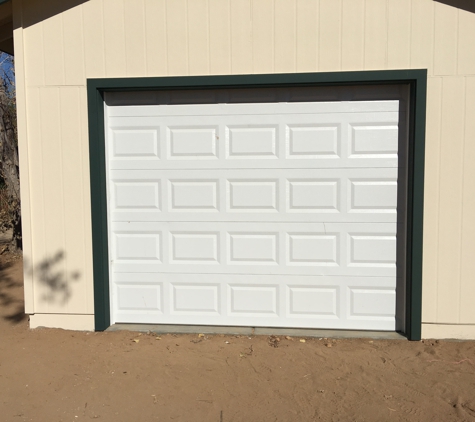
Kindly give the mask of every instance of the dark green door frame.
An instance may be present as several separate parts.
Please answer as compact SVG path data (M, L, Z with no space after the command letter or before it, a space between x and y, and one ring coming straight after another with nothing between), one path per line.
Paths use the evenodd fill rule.
M421 340L422 277L424 170L427 70L414 70L361 71L347 72L241 75L174 77L88 79L87 84L89 128L90 171L94 290L95 329L100 332L110 326L109 267L108 248L106 176L104 111L104 92L113 91L211 89L226 88L257 88L319 86L363 85L402 84L410 86L410 132L409 136L407 230L406 307L406 322L405 335L411 340Z

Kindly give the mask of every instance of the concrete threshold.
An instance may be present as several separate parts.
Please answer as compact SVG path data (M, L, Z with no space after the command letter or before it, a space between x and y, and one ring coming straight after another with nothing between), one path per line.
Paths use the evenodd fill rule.
M364 338L394 340L408 340L405 336L398 332L382 331L346 330L315 329L297 328L252 327L224 326L177 325L166 324L114 324L105 331L119 331L124 330L140 332L152 332L158 334L196 334L201 333L206 334L245 335L249 336L254 335L269 335L299 337L334 338Z

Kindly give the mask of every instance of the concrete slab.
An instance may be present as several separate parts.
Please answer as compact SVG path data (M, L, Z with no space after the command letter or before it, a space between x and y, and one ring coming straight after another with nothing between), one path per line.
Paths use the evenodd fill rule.
M284 328L273 328L255 327L255 335L269 335L299 337L333 338L359 338L382 339L406 340L408 339L398 332L372 331L350 330L308 329Z
M243 335L253 335L255 330L251 327L216 326L205 326L177 325L143 324L114 324L105 331L114 331L125 330L143 332L152 332L158 334L164 334L168 333L179 334L193 334L197 333L210 334L220 334Z
M198 334L196 333L211 334L244 335L269 335L299 337L334 338L364 338L377 339L408 340L402 334L395 332L337 330L307 329L285 328L255 327L213 326L170 325L151 324L114 324L105 331L117 331L124 330L142 332L152 332L158 334L165 334L169 333L178 334Z

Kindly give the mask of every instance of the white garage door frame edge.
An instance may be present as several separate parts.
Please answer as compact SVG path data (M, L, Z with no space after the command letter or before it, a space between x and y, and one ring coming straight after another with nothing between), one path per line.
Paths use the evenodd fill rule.
M313 86L369 85L398 84L409 86L410 93L409 118L407 202L406 288L405 307L406 311L404 335L411 340L421 340L422 278L422 259L424 166L426 103L427 69L412 70L365 71L347 72L252 75L132 78L88 79L87 89L88 101L92 234L93 242L94 300L95 328L98 332L107 329L110 325L109 256L107 210L107 193L106 156L104 128L104 93L111 91L169 90L233 88L267 88Z

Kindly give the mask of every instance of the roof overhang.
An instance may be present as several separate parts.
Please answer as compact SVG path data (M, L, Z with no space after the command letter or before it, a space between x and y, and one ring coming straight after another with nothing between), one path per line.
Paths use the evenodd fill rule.
M13 44L13 30L12 7L12 2L9 0L0 0L0 50L9 54L13 55L14 51Z

